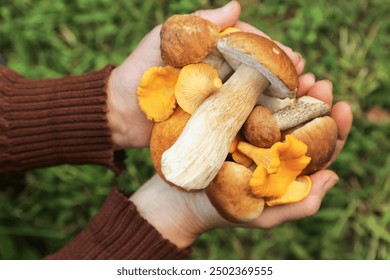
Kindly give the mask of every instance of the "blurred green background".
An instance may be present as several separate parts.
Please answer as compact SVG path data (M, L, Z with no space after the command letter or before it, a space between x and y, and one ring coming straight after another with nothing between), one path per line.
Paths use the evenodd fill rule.
M257 27L283 43L304 54L307 64L305 71L314 73L320 79L330 79L334 84L334 101L345 100L352 104L354 115L354 125L345 148L331 168L339 174L341 182L327 194L317 215L304 220L291 222L270 230L222 229L203 234L193 247L192 259L390 259L390 79L390 6L388 0L316 1L293 0L285 1L240 0L243 9L241 19ZM9 66L29 78L56 77L99 69L108 63L119 64L135 48L142 37L153 27L174 13L186 13L223 5L228 1L208 0L114 0L0 0L0 51L8 58ZM0 259L38 259L59 249L82 229L96 213L114 184L129 192L136 190L153 172L148 149L127 151L127 170L118 179L106 168L94 166L60 166L0 177Z

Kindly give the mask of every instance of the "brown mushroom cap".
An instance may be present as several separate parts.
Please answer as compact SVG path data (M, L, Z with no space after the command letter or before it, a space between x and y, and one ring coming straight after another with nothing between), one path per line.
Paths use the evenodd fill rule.
M324 116L315 119L299 127L283 131L283 135L291 134L306 144L308 148L306 155L312 158L308 166L302 171L301 175L309 175L315 173L315 172L324 168L331 158L334 151L337 139L337 126L334 120L328 116Z
M244 136L247 140L251 144L261 148L268 148L281 139L281 134L277 123L270 111L264 106L259 105L254 108L249 116L245 122L243 128L243 132Z
M220 28L207 20L197 16L196 15L185 15L173 15L165 21L162 27L160 35L161 39L161 57L166 64L176 67L184 67L185 65L197 63L201 62L214 48L219 37Z
M252 176L252 172L247 168L239 164L233 162L225 161L217 175L205 190L210 201L222 217L232 222L239 223L248 222L253 220L259 216L262 212L264 207L264 201L262 198L258 198L253 195L249 186L249 182Z
M263 74L270 83L270 85L267 90L267 94L277 97L284 98L294 96L297 91L299 83L298 76L293 63L284 51L280 48L272 41L264 37L252 33L244 32L234 32L219 39L217 45L218 50L223 54L225 58L235 70L241 63L248 65Z
M158 122L154 124L152 131L150 143L150 149L152 162L154 166L156 171L160 176L162 178L171 185L173 184L166 180L161 170L161 158L164 151L170 148L175 142L180 135L191 115L187 113L179 107L178 107L170 117L166 120L162 122Z

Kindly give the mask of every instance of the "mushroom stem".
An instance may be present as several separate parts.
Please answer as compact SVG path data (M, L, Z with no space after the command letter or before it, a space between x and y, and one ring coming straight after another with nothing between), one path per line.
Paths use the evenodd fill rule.
M242 64L219 90L204 101L191 117L181 135L172 147L163 153L162 157L161 168L166 179L176 185L184 188L188 190L206 188L216 175L221 167L229 151L230 145L255 105L259 94L263 92L268 86L269 82L261 73L250 67Z
M225 82L232 74L234 72L233 70L223 56L218 50L216 47L212 52L207 55L202 61L202 62L210 65L217 70L218 76L219 76L221 80Z
M286 107L274 113L273 115L281 131L291 128L304 123L320 116L323 116L330 113L330 106L324 102L309 96L304 96L297 99L296 103Z

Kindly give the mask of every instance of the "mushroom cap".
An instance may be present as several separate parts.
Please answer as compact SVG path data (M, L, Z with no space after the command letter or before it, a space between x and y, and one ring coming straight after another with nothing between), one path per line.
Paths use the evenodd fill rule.
M146 115L149 120L153 120L156 122L164 121L172 114L176 106L175 87L177 81L179 69L169 66L161 67L157 66L149 68L143 75L140 83L137 89L137 96L139 105L141 109Z
M182 67L186 65L200 62L214 49L219 36L220 28L209 21L198 16L186 14L187 15L173 15L164 22L160 34L161 42L160 46L161 50L161 57L166 64L176 67Z
M267 90L267 94L273 96L281 98L294 97L299 85L297 72L292 62L285 52L272 41L264 37L252 33L244 32L234 32L220 38L217 43L218 50L223 54L225 58L235 70L239 64L243 63L255 69L264 75L270 83L270 85Z
M218 75L217 71L212 66L202 63L197 64L191 64L187 65L181 69L177 82L175 86L175 94L177 102L181 108L185 111L190 114L194 113L194 112L207 97L216 92L221 86L222 82Z
M233 162L225 161L217 175L205 190L210 201L222 217L232 222L239 223L248 222L253 220L259 216L262 212L264 207L264 199L256 197L253 195L249 186L249 182L252 176L252 172L247 168L239 164Z
M162 122L155 123L153 127L151 136L150 145L150 150L152 162L154 166L156 171L168 184L173 185L172 183L166 180L161 170L161 158L163 153L172 146L180 135L184 128L191 115L187 113L179 107L178 107L168 119Z
M258 147L263 148L268 148L281 139L281 135L278 124L269 110L263 106L259 105L254 108L249 116L245 122L243 126L243 133L248 142Z
M332 118L328 116L316 118L309 122L301 126L284 131L283 134L291 134L306 144L308 148L306 155L311 157L311 161L307 167L302 171L301 175L309 175L315 173L315 172L324 168L331 158L336 145L338 132L336 123Z

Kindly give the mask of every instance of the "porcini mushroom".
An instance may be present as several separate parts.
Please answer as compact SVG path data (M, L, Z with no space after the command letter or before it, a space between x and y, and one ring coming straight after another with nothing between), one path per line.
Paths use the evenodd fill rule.
M166 181L161 171L161 158L164 151L171 147L175 142L181 133L189 119L191 115L187 113L179 107L177 107L171 116L166 120L162 122L156 122L153 127L151 136L150 145L150 150L152 162L156 171L160 176L160 177ZM168 183L172 185L169 181Z
M221 38L217 43L217 47L225 58L229 57L242 63L234 73L222 86L219 90L204 101L191 117L184 130L174 145L163 154L161 168L166 179L171 182L188 190L206 188L213 179L221 167L228 153L231 143L255 105L259 95L269 86L273 88L271 92L283 97L289 97L294 95L298 87L298 77L293 64L286 54L273 42L263 37L251 33L235 32Z
M203 63L197 64L190 64L182 68L180 71L175 88L175 94L178 105L185 111L191 115L207 97L212 94L216 92L221 86L222 82L218 75L217 71L211 66Z
M281 109L272 114L266 107L259 105L255 107L245 122L243 128L243 133L248 142L258 147L267 148L281 139L281 130L285 130L299 125L318 117L330 113L330 106L324 102L309 96L304 96L299 98L294 102L292 104Z
M214 49L219 36L220 28L216 25L205 19L195 15L186 14L184 15L173 15L164 22L160 34L161 42L160 46L161 52L161 56L164 62L169 65L180 68L190 64L199 63Z
M309 175L324 168L331 158L336 145L338 132L336 123L330 116L315 118L315 119L303 125L284 131L283 131L282 135L290 134L306 144L308 148L306 155L312 158L308 166L303 170L301 174Z
M251 221L256 218L262 213L264 206L264 199L254 196L249 186L249 182L253 173L247 168L239 164L233 162L225 161L217 175L212 181L209 186L205 189L207 196L212 204L220 214L224 218L232 222L241 223Z

